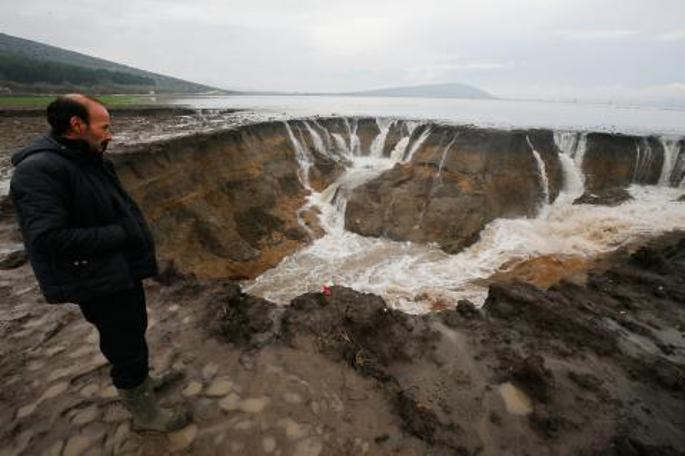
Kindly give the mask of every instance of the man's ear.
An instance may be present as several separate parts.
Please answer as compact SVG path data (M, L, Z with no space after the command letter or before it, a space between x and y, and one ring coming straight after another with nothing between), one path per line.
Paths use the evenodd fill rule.
M84 122L83 121L80 117L76 116L72 116L70 119L70 127L73 132L77 134L81 134L83 130L83 126Z

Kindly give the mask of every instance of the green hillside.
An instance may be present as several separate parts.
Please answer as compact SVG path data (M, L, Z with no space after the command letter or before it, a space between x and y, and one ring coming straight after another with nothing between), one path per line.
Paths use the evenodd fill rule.
M36 42L0 33L0 94L33 94L83 90L92 93L147 93L151 91L158 93L202 93L219 91L229 93L219 89L158 74Z

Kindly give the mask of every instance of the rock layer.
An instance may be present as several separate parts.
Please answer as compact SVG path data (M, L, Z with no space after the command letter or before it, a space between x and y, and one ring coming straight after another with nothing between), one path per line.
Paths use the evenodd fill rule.
M683 140L601 133L566 133L576 136L574 150L562 150L551 130L496 130L393 119L337 118L315 118L244 125L234 129L186 136L146 144L130 145L111 154L125 184L150 220L163 262L172 263L176 269L203 277L253 278L322 233L316 209L304 208L309 192L325 190L357 157L372 156L398 162L394 167L354 191L347 205L346 228L366 236L385 236L393 239L438 243L448 252L456 252L475 240L483 225L498 217L533 217L547 200L553 202L565 184L558 153L573 156L580 141L585 145L580 163L586 182L586 194L579 202L595 204L620 203L624 188L633 183L680 186L685 176L685 145ZM11 205L5 198L0 205L0 234L8 250L20 241ZM533 151L538 152L547 182L546 186Z
M140 204L150 222L162 257L182 270L206 277L252 277L277 263L282 258L307 242L308 234L298 221L298 211L304 204L308 191L302 183L301 168L283 123L265 123L250 127L205 135L191 136L143 147L138 151L114 156L123 183ZM341 169L331 158L314 156L310 176L322 186L327 185Z
M373 118L314 118L247 125L233 130L164 141L115 156L122 178L151 220L163 259L174 263L178 269L205 277L253 278L321 233L316 210L304 208L309 192L325 190L357 157L371 156L396 161L396 166L354 190L346 205L345 228L362 235L420 242L435 242L451 254L474 242L485 225L498 217L534 217L545 204L554 202L565 183L560 153L574 157L585 179L585 196L577 201L601 205L604 200L617 204L624 200L602 195L626 195L624 188L633 183L679 185L685 172L685 153L681 139L667 146L662 138L603 133L565 133L576 136L571 150L563 150L556 133L549 130L501 130Z
M647 185L653 185L658 183L664 160L664 148L657 138L603 133L590 133L587 137L587 149L583 163L583 172L586 177L586 192L598 192L603 190L624 187L633 183Z

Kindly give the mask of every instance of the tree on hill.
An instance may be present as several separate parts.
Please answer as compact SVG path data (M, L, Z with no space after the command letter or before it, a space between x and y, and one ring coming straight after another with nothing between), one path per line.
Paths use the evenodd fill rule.
M116 71L101 69L86 68L81 66L50 61L46 61L5 53L0 53L0 80L29 84L38 83L63 84L68 83L76 85L82 85L91 86L99 84L110 84L138 86L155 86L156 82L153 78Z

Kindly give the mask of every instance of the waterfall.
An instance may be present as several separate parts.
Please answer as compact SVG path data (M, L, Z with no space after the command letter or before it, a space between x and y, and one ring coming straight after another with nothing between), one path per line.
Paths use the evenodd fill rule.
M320 209L320 214L319 218L321 226L326 233L342 232L344 228L344 213L346 202L346 198L342 197L340 189L340 181L336 181L330 185L320 193L313 196L310 201L310 206L316 206Z
M313 193L305 208L317 207L320 212L319 219L322 227L327 234L341 235L344 231L345 213L348 198L352 190L392 167L394 163L388 158L362 157L353 157L351 165L331 184L320 193Z
M311 121L316 131L322 133L322 137L325 142L325 148L330 151L335 151L334 144L331 134L317 119L312 119Z
M575 162L571 157L564 153L559 154L559 159L561 164L563 176L563 185L559 196L555 202L555 204L570 204L577 198L583 195L584 191L584 182L583 177Z
M560 151L559 157L562 168L563 176L562 192L569 198L573 200L584 193L585 177L582 170L582 164L587 146L587 134L575 132L560 132L554 131L554 141Z
M632 182L637 182L639 167L641 160L641 151L638 143L635 144L636 148L636 154L635 167L633 173L633 177Z
M349 119L345 118L345 124L348 130L349 136L349 141L350 145L349 148L351 155L356 156L361 156L361 143L357 133L358 127L358 120L354 119L350 124Z
M337 147L341 152L342 153L346 155L351 155L351 152L347 144L343 138L339 133L333 133L331 134L335 142Z
M542 188L543 194L543 205L549 204L549 183L548 178L546 172L546 168L545 164L540 155L535 149L528 135L526 135L526 140L533 154L537 164L538 173L540 177L540 184Z
M386 139L390 129L395 122L394 120L382 119L377 118L376 122L379 128L379 133L373 141L370 147L370 156L378 158L382 157Z
M680 138L661 138L661 142L664 150L664 160L658 184L660 186L677 186L679 182L674 182L676 177L674 174L680 150Z
M416 122L403 122L408 131L407 135L402 137L398 142L393 149L390 154L390 158L395 162L400 162L405 155L409 142L414 131L419 124Z
M393 149L390 154L390 159L396 162L400 162L405 153L407 146L409 142L410 138L409 136L405 136L400 139Z
M558 131L554 131L553 134L554 141L560 151L565 154L572 158L574 157L577 150L580 137L580 134L576 132Z
M345 212L347 204L347 199L348 195L343 192L338 190L334 194L333 200L330 203L330 205L333 209L334 216L333 216L327 232L332 232L330 231L335 230L341 233L344 232L345 220Z
M343 118L344 124L346 128L347 132L347 148L346 148L350 156L354 155L353 154L352 133L351 125L350 124L349 119L345 118Z
M288 122L284 122L285 127L294 149L296 159L300 168L298 176L301 183L307 190L312 191L309 181L309 170L313 164L311 158L300 141L296 138L292 129Z
M445 147L443 151L441 159L439 164L438 171L437 180L438 178L439 183L442 183L442 179L441 175L443 170L447 155L450 149L455 142L457 138L459 133L456 133L452 139Z
M315 190L311 187L309 180L309 170L313 165L313 161L308 152L302 144L296 137L288 121L284 122L285 127L294 149L296 161L298 162L299 167L298 178L305 189L309 191L310 194L307 203L297 211L296 215L298 223L307 233L310 238L314 238L314 234L301 215L311 206L311 197L316 194Z
M329 153L324 145L323 139L321 137L311 126L305 119L303 122L306 128L310 135L315 150L325 156L329 155Z
M313 238L314 234L301 217L305 212L314 208L318 209L321 228L328 234L339 235L344 232L344 217L348 197L352 189L375 177L384 171L389 169L398 161L392 157L385 159L382 155L386 135L394 121L379 121L380 132L371 148L372 156L362 156L360 141L357 134L358 120L344 118L343 120L349 135L349 143L340 133L332 133L316 121L302 120L303 127L284 122L295 152L295 156L300 168L298 175L302 184L310 193L305 204L298 212L298 221ZM307 147L304 130L308 133L313 149L323 156L332 157L331 149L336 148L350 160L348 168L331 184L320 193L315 191L309 184L309 171L315 162ZM409 140L408 136L401 139L406 144ZM316 129L323 130L323 135ZM410 129L410 134L416 126Z
M575 152L573 157L577 167L579 168L583 177L583 162L587 149L587 133L581 133L577 145Z
M583 132L562 132L554 131L554 140L560 151L566 154L573 159L576 165L582 172L583 166L583 162L587 148L587 133Z
M578 132L554 132L563 179L559 196L552 204L544 204L535 218L497 219L486 225L479 235L479 241L457 254L446 254L435 245L361 236L345 229L345 213L348 200L354 189L404 160L413 160L433 131L429 123L414 124L398 119L392 127L402 134L389 157L376 157L382 141L377 137L370 156L361 156L358 132L359 120L341 119L339 124L318 123L308 118L307 123L321 138L329 156L344 152L347 159L340 163L346 170L321 193L311 190L305 204L298 212L298 220L312 237L309 245L283 259L280 264L246 285L247 292L284 304L302 293L319 290L322 284L334 283L381 295L390 306L411 312L430 312L433 296L452 304L463 298L480 305L487 295L487 283L492 274L506 270L524 259L542 257L576 257L589 259L640 239L646 235L685 227L685 212L676 200L683 192L677 188L685 174L685 148L674 141L665 144L666 162L661 170L660 181L670 181L671 186L632 186L628 189L634 199L616 207L571 204L584 190L582 167L587 144L587 134ZM300 176L304 183L309 170L320 157L310 155L319 147L307 124L297 121L286 126L301 171ZM431 189L436 195L441 188L440 181L450 169L447 159L455 148L457 136L443 135L431 158L436 167ZM531 150L538 173L537 178L547 203L550 192L546 164L528 135L526 141ZM637 144L636 177L641 177L653 158L645 144ZM317 237L302 219L305 212L309 215L317 214L325 235ZM394 206L391 200L381 211Z
M410 162L417 151L420 147L426 140L430 134L432 129L428 125L425 129L417 139L412 145L409 151L405 154L403 162Z
M681 139L680 151L675 163L671 178L671 185L675 187L681 188L685 187L685 148L683 145L683 140Z
M636 159L633 180L634 183L641 183L649 177L651 166L654 160L654 156L652 148L647 139L643 138L638 142L636 142Z

